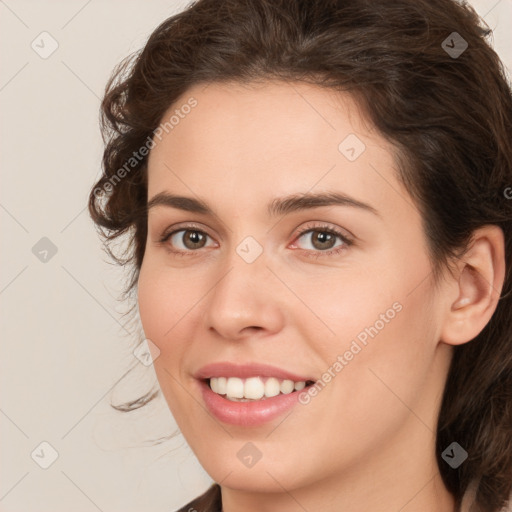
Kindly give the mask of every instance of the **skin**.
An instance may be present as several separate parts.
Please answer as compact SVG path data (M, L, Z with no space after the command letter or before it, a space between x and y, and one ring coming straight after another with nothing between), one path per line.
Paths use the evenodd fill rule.
M216 215L194 213L159 205L149 211L147 245L138 283L139 311L145 334L161 350L154 363L161 389L183 435L210 476L222 486L223 512L249 511L349 510L391 512L455 511L454 500L442 483L435 457L436 420L454 345L469 341L481 331L494 312L504 276L503 239L500 229L489 225L475 233L475 244L436 287L418 209L397 179L393 147L367 122L349 96L302 83L268 82L256 85L224 84L195 85L167 111L166 119L192 96L198 105L156 144L148 160L148 200L163 191L204 200ZM223 424L206 412L194 373L207 363L221 361L268 363L298 374L320 378L347 349L359 333L372 325L397 302L403 307L307 405L296 405L289 415L254 428ZM331 191L343 193L372 206L379 214L349 206L324 206L269 218L265 204L278 196ZM314 238L325 224L353 237L353 244L333 255ZM181 233L161 244L161 235L188 222L207 235L203 247L195 248ZM367 147L355 161L349 161L337 148L348 134L355 134ZM235 250L247 235L260 243L263 253L250 265ZM246 468L235 454L250 440L263 455L254 467ZM318 230L298 237L298 231L307 225ZM338 248L344 244L338 237L331 243ZM178 256L171 249L187 253Z

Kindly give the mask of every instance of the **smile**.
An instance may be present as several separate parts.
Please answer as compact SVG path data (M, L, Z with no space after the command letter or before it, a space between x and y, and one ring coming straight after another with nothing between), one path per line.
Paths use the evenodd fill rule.
M246 427L254 427L268 423L283 415L298 403L299 394L305 390L317 380L312 375L295 373L275 366L258 363L237 364L227 361L208 364L194 374L199 390L207 410L218 420L224 423Z
M257 376L244 379L236 377L212 377L208 381L211 390L218 395L224 396L227 400L240 402L249 401L263 400L277 396L281 394L287 395L295 391L299 391L303 389L313 381L295 381L287 379L278 379L274 377L263 377Z

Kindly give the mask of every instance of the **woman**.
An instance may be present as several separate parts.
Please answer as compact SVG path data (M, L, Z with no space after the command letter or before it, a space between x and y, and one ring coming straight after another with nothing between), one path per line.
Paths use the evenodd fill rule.
M486 511L506 510L512 484L512 334L510 297L512 256L512 96L499 59L484 39L488 34L472 9L450 0L400 0L395 2L351 0L200 0L156 28L142 51L115 70L102 104L105 140L104 173L89 196L92 217L108 240L127 234L133 273L129 289L137 289L138 309L161 389L183 435L216 485L180 510L223 511Z

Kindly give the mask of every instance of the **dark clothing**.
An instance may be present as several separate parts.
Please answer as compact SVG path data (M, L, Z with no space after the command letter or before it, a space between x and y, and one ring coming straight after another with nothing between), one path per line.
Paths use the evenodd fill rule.
M222 512L221 493L219 485L215 483L204 493L190 502L186 505L178 510L177 512Z
M219 485L214 482L207 491L177 511L175 512L222 512L221 490ZM474 502L474 496L476 489L475 484L472 484L465 495L459 512L478 512L481 510ZM512 493L511 495L509 505L503 508L500 512L512 512Z

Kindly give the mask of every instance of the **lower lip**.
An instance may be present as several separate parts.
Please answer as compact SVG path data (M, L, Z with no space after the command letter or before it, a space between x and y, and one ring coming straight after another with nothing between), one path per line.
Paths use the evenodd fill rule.
M228 424L249 427L261 425L266 423L278 417L290 409L298 403L299 392L297 391L287 394L281 394L274 397L256 401L244 402L231 401L212 391L208 383L204 381L200 381L201 390L204 401L209 411L219 420Z

